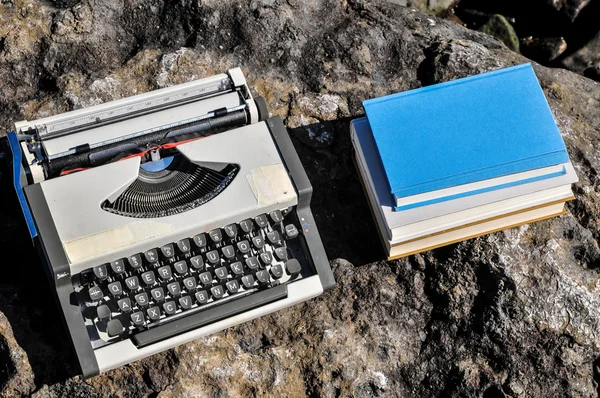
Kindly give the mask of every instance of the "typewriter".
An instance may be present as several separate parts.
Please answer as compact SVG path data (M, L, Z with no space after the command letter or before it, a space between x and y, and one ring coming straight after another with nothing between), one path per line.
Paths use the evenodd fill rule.
M311 298L334 286L335 282L310 209L311 186L281 119L269 116L264 99L252 96L241 69L235 68L226 73L42 119L15 123L15 131L7 134L15 189L33 242L40 253L56 295L84 377L92 376Z

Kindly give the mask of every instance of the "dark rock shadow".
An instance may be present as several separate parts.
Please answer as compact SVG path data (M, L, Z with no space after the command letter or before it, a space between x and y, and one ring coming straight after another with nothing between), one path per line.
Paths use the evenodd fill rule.
M592 1L580 11L576 19L572 20L565 12L560 12L552 6L550 1L534 0L527 2L516 0L497 0L485 2L474 0L462 0L455 10L457 16L465 22L469 28L477 29L488 19L491 14L501 14L515 21L513 25L520 39L528 37L541 38L564 38L568 45L566 51L557 58L550 61L539 59L535 60L550 67L560 67L563 60L581 48L593 38L600 30L600 26L597 21L600 10L600 1Z
M81 371L71 346L70 339L52 292L42 264L32 243L13 188L11 176L5 163L1 161L0 172L0 187L2 194L0 198L0 222L3 227L0 233L0 252L4 253L0 283L0 310L7 318L12 328L13 334L18 344L26 353L35 376L36 387L46 384L51 385L76 375Z
M383 260L386 256L359 176L354 163L354 152L350 138L350 121L354 118L342 118L326 123L334 137L332 143L326 146L310 145L303 142L297 137L306 137L308 131L323 128L320 126L310 125L288 130L304 167L313 187L313 194L311 206L328 258L343 258L357 266Z

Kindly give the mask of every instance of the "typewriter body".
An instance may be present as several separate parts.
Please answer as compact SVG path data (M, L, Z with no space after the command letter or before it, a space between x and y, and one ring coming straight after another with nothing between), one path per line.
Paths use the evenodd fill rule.
M309 206L312 188L280 118L270 118L263 99L253 98L239 67L226 73L135 96L34 121L19 122L7 136L12 155L14 185L32 238L45 264L84 376L89 377L322 294L335 283Z

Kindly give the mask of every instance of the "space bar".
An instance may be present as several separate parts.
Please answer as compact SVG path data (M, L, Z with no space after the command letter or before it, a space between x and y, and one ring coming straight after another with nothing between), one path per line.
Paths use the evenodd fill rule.
M160 341L198 328L224 319L250 310L257 307L282 299L287 298L287 285L280 285L275 287L249 295L191 315L139 333L131 337L134 344L139 348L147 346Z

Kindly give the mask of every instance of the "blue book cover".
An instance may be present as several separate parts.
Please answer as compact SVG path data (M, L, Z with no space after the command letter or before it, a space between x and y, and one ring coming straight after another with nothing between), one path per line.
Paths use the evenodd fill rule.
M569 162L565 146L546 99L530 64L525 64L492 72L365 101L363 105L382 161L391 192L396 199L542 168Z

